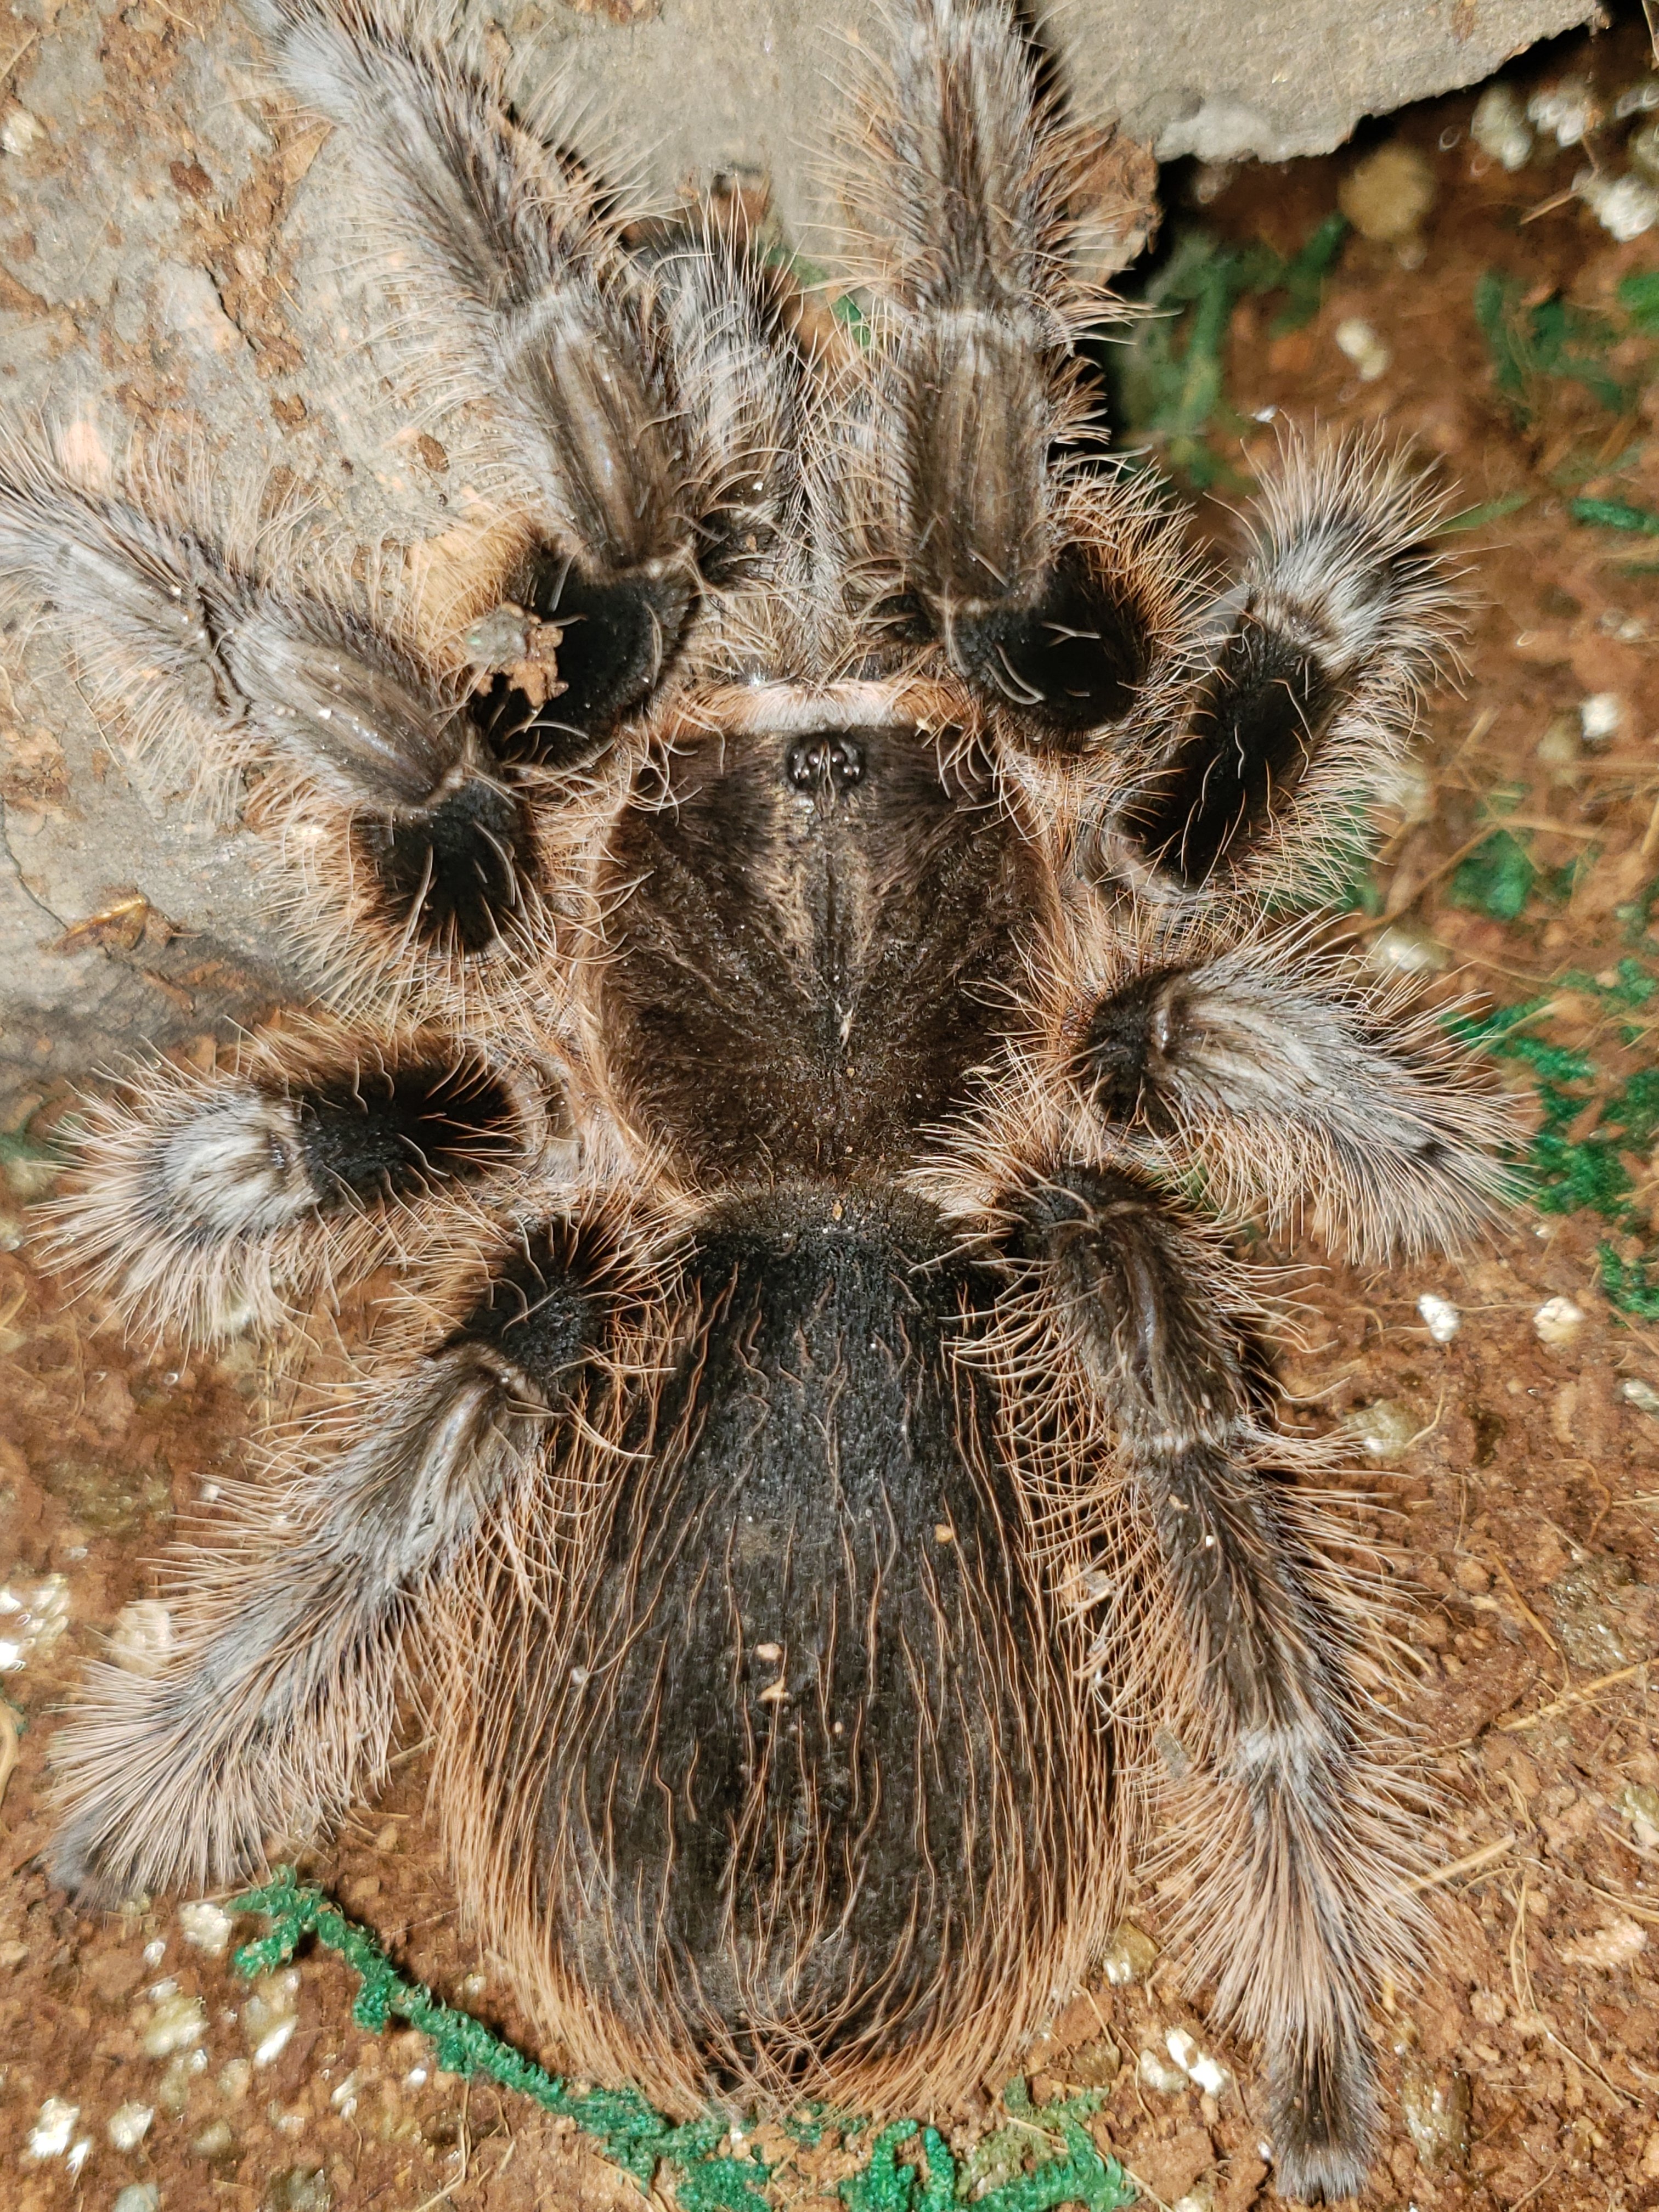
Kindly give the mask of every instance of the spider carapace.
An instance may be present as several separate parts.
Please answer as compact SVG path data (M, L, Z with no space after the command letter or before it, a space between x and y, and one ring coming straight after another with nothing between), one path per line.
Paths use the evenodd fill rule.
M60 1740L59 1879L88 1903L232 1881L375 1784L416 1687L433 1735L432 1796L464 1903L569 2064L665 2100L942 2112L1021 2051L1101 1952L1149 1833L1165 1852L1164 1927L1221 2023L1261 2040L1280 2186L1304 2197L1358 2186L1374 2125L1371 1993L1412 1966L1415 1807L1389 1731L1380 1584L1322 1480L1337 1455L1274 1422L1267 1282L1233 1232L1309 1226L1362 1256L1420 1250L1474 1229L1497 1198L1499 1117L1437 1021L1322 945L1313 910L1398 759L1457 626L1422 480L1376 441L1286 441L1237 573L1224 576L1095 423L1081 341L1115 310L1079 272L1101 137L1065 119L1006 0L914 0L857 70L841 154L857 339L820 345L764 243L708 211L646 220L598 181L556 114L520 110L455 21L394 0L259 0L255 13L289 91L336 124L408 389L470 437L491 510L451 599L357 580L295 522L249 535L156 460L119 478L17 433L0 453L0 564L140 767L191 775L269 838L270 896L316 951L316 1002L209 1074L161 1061L88 1109L84 1155L55 1236L118 1310L203 1344L250 1328L302 1342L306 1317L385 1267L400 1281L347 1382L277 1437L181 1569L161 1671L96 1670Z

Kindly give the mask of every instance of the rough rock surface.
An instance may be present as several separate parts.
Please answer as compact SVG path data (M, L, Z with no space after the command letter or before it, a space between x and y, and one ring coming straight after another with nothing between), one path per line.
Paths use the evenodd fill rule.
M144 1L105 14L88 0L7 0L0 17L0 414L46 410L117 458L131 435L175 440L204 458L216 499L296 495L319 534L339 545L429 542L487 516L472 483L464 428L418 415L391 358L366 339L386 318L342 258L349 196L343 149L272 90L250 27L228 0ZM257 850L240 831L191 825L177 799L139 790L87 712L46 624L0 694L0 1091L109 1062L143 1042L173 1042L304 988L279 931L259 915ZM1076 0L1056 13L1055 40L1079 112L1113 115L1161 154L1282 155L1332 147L1362 114L1481 76L1517 47L1584 16L1586 0L1207 0L1154 15L1135 0ZM659 15L628 21L630 0L611 0L612 14L525 5L488 32L497 52L530 83L558 69L597 137L633 157L658 192L726 167L769 173L786 228L811 251L823 240L824 200L814 167L832 111L838 43L869 32L874 15L854 4L833 25L813 0L664 0Z

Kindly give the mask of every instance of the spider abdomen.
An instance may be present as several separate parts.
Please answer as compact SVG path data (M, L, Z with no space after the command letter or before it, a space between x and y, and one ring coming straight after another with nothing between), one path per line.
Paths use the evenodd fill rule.
M1094 1881L1072 1827L1075 1810L1101 1817L1102 1741L1053 1656L1057 1628L1023 1534L1023 1504L997 1453L988 1379L958 1365L951 1344L989 1292L923 1216L895 1222L819 1192L775 1198L705 1237L688 1269L689 1328L653 1419L655 1449L626 1464L550 1606L556 1666L540 1663L545 1622L526 1609L493 1663L537 1686L540 1711L519 1699L514 1759L497 1770L489 1851L538 1863L534 1923L517 1929L583 2058L615 2057L671 2101L718 2089L854 2096L910 2081L938 2095L954 2068L966 2087L1012 2050L1058 1978Z

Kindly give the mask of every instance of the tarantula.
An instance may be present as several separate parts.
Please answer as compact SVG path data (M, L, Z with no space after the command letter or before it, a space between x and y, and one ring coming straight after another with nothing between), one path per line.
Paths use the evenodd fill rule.
M1006 0L912 0L862 75L845 164L863 341L833 357L796 342L789 285L741 224L633 221L551 126L520 115L453 21L386 0L258 0L286 86L349 134L371 240L410 306L404 342L437 395L484 408L517 503L513 541L443 638L391 588L313 582L270 535L237 544L153 469L116 485L14 436L0 483L0 556L131 742L243 781L318 961L323 1009L207 1077L162 1064L97 1107L58 1239L125 1311L200 1341L276 1329L388 1265L401 1283L351 1386L241 1490L218 1543L191 1558L163 1672L98 1668L61 1743L60 1882L87 1904L231 1881L374 1785L415 1681L435 1737L434 1792L462 1898L574 2067L688 2110L709 2095L938 2111L1018 2055L1098 1954L1154 1814L1184 1871L1180 1941L1220 2021L1263 2042L1280 2188L1306 2198L1358 2185L1374 2123L1369 1994L1413 1955L1413 1799L1389 1736L1376 1566L1301 1474L1334 1462L1273 1425L1265 1288L1228 1241L1243 1221L1312 1223L1362 1255L1416 1251L1470 1231L1495 1199L1498 1118L1436 1021L1377 993L1286 911L1384 783L1457 626L1421 480L1377 444L1288 442L1238 577L1224 581L1094 431L1080 340L1109 311L1074 257L1085 137L1064 120Z

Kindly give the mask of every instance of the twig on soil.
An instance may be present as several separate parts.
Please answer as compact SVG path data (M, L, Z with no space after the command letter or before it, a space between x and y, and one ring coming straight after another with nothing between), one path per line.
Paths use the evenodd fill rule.
M1651 1660L1646 1659L1571 1690L1527 1716L1496 1722L1493 1725L1503 1732L1520 1732L1529 1729L1572 1706L1585 1702L1608 1687L1644 1674Z
M1538 2194L1559 2170L1565 2160L1565 2157L1558 2159L1555 2164L1530 2188L1513 2202L1509 2212L1520 2212L1520 2209Z
M0 1804L3 1804L10 1778L19 1759L19 1737L15 1717L4 1698L0 1698Z
M1526 1620L1541 1638L1558 1658L1561 1656L1559 1645L1548 1629L1528 1604L1500 1556L1495 1551L1491 1556L1491 1564L1503 1581L1511 1597Z
M1518 1838L1512 1831L1495 1842L1482 1846L1456 1861L1408 1879L1405 1886L1409 1892L1419 1893L1437 1887L1489 1865L1513 1848Z

